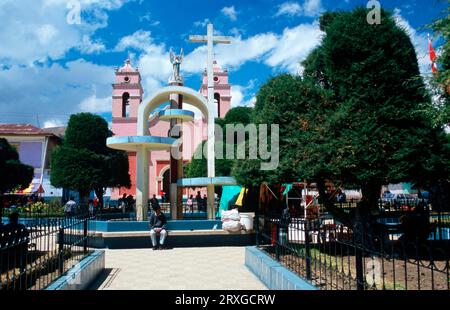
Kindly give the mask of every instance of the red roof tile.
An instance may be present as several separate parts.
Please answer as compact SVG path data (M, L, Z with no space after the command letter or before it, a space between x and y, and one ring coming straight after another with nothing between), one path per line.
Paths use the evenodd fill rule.
M0 135L42 135L46 136L48 135L52 135L52 133L47 132L44 130L34 126L30 124L0 124Z

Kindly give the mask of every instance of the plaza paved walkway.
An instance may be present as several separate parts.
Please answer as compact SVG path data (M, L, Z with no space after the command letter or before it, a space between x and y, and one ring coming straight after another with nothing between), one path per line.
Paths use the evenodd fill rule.
M161 251L155 251L148 249L106 250L106 266L107 272L93 285L92 289L98 289L113 290L117 289L130 290L149 290L154 289L187 290L191 289L206 290L257 290L268 289L247 268L244 264L245 247L209 247L205 248L178 248Z

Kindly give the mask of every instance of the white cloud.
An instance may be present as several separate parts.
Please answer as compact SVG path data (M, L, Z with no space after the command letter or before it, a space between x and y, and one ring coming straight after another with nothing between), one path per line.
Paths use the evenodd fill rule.
M220 59L220 64L225 67L237 68L247 61L260 61L263 56L264 55L275 47L278 42L277 36L272 33L266 33L262 34L258 34L247 39L243 39L239 37L232 39L232 44L228 45L218 45L214 48L218 59ZM184 71L189 73L196 72L201 72L206 66L206 46L197 47L193 52L186 56L186 60L183 66Z
M101 52L106 50L105 46L102 42L98 41L92 41L90 37L84 34L81 45L79 46L79 50L84 54L97 54Z
M307 16L311 17L319 15L323 10L321 0L305 0L301 6L298 2L289 1L285 2L278 6L278 10L275 16L279 17L280 16Z
M160 21L152 19L152 15L151 12L148 12L138 18L139 20L139 22L145 22L150 26L156 26L160 24Z
M45 45L52 41L52 40L58 33L58 31L53 25L47 24L39 26L38 27L35 31L38 40L41 45Z
M302 8L299 3L295 2L286 2L278 6L278 10L276 14L276 16L280 16L284 15L291 16L300 15L302 11Z
M256 80L250 80L246 86L236 85L232 85L231 92L232 99L231 100L231 107L244 106L254 106L256 99L253 88L254 88ZM244 99L247 98L251 98L247 100Z
M321 2L321 0L305 0L304 4L303 5L303 14L306 16L316 16L320 14L323 10Z
M39 121L45 125L46 122L66 122L70 114L80 112L80 103L86 102L94 87L98 98L111 98L111 84L114 78L114 71L113 67L100 66L79 58L79 60L69 62L64 65L56 64L32 67L13 65L8 69L0 71L0 93L7 94L12 94L12 96L3 96L0 100L0 109L2 113L0 121L5 122L35 122L39 114ZM111 103L107 110L95 101L91 101L95 106L91 108L85 103L84 107L88 110L96 112L111 111ZM100 111L95 111L94 107L101 108Z
M1 0L0 5L0 18L2 26L0 30L0 41L8 44L0 44L0 59L4 62L10 64L22 64L29 65L36 61L44 61L49 58L55 60L62 59L67 51L73 48L80 48L80 51L89 53L101 50L100 43L85 47L86 36L90 38L96 30L107 26L108 11L120 8L127 0L80 0L82 17L81 24L69 24L66 19L70 11L67 0Z
M193 23L194 27L202 27L202 28L206 27L207 24L211 22L210 21L208 18L206 18L202 21L197 21Z
M139 30L137 31L131 35L126 36L121 38L116 46L114 50L117 51L124 51L130 48L137 50L145 50L151 46L152 44L151 32L149 31Z
M416 29L413 28L410 24L401 14L401 10L397 8L394 11L394 18L398 26L405 30L409 36L415 48L419 65L420 70L423 76L431 73L431 64L429 59L428 50L428 40L426 35L418 33Z
M237 13L234 6L229 6L231 7L226 7L222 8L221 12L232 21L236 21L237 19Z
M244 96L243 91L243 87L238 85L233 85L231 91L231 95L232 97L231 102L231 106L233 107L242 106L243 104Z
M57 119L51 119L44 122L43 128L47 128L60 127L65 125L66 123L61 120Z
M220 65L226 68L237 69L243 64L249 61L260 62L277 69L285 70L291 73L299 73L301 70L300 62L306 58L310 51L320 43L322 33L319 28L318 22L311 24L301 24L293 28L285 28L282 34L278 35L270 32L258 34L243 40L240 36L232 38L232 44L228 45L217 45L215 48L215 54L220 61ZM187 55L182 67L183 72L188 74L201 72L206 66L206 46L200 46Z
M102 98L97 98L96 94L94 92L94 94L88 97L81 101L81 102L78 106L80 111L87 112L95 113L99 113L110 112L112 107L112 100L111 96L109 96Z
M79 49L84 53L97 53L106 49L101 41L93 40L89 32L65 30L65 25L61 27L55 26L56 32L45 28L38 37L32 31L33 39L28 40L33 47L46 47L34 54L30 54L33 49L28 47L27 42L13 42L13 50L17 55L8 56L9 49L4 45L0 46L0 58L7 69L0 69L0 93L14 94L13 100L4 97L0 102L0 108L4 115L26 111L33 115L39 114L40 121L47 124L64 123L70 114L85 111L100 113L111 111L111 84L114 78L114 71L112 67L97 65L81 59L61 64L46 62L38 66L23 66L19 64L26 59L30 60L52 58L58 55L62 56L69 47ZM318 29L318 25L304 24L294 28L286 28L282 34L262 33L246 38L239 36L235 37L231 45L217 45L215 51L221 65L227 68L237 69L245 63L250 61L267 64L277 70L287 70L294 73L298 68L298 63L315 42L314 35ZM149 31L139 30L120 39L113 50L118 51L133 50L130 55L133 65L139 67L145 92L145 101L157 89L166 84L172 71L167 46L156 43ZM205 67L206 57L206 46L200 46L186 56L182 68L185 76L201 73ZM255 100L251 84L244 86L237 85L233 87L233 106L242 105L253 105ZM57 0L47 0L45 5L56 5ZM106 7L107 0L95 2ZM5 26L0 31L0 39L5 33ZM13 59L14 63L4 62L4 58ZM71 40L61 39L61 32ZM3 11L4 2L0 6L0 16ZM55 25L48 20L47 24ZM39 28L30 25L34 30ZM22 38L27 35L18 34ZM97 89L93 94L92 88ZM317 28L314 32L311 28Z
M294 28L285 28L282 35L278 40L277 44L270 54L268 58L266 58L265 63L273 67L279 67L295 74L300 73L301 69L300 62L305 59L308 55L320 42L322 33L319 28L318 24L301 24Z

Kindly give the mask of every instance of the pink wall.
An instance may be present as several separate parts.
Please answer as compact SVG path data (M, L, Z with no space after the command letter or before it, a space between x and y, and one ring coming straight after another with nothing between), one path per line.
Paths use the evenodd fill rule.
M113 105L112 110L113 114L112 127L113 133L118 136L135 136L137 132L137 111L143 95L140 73L127 62L123 67L116 71L116 78L113 87ZM187 160L191 159L198 145L203 141L207 139L207 124L204 119L196 119L193 121L183 123L183 159ZM154 194L158 196L162 186L162 172L170 165L170 153L167 151L152 151L150 155L149 180L149 193L150 197ZM220 79L215 83L216 87L215 91L221 95L221 108L220 114L222 118L230 110L231 97L231 88L228 82L228 72L224 71L217 65L214 67L215 75ZM132 189L116 189L112 191L112 198L117 199L124 193L135 195L136 191L136 158L135 153L129 153L130 174L132 182ZM160 121L155 117L150 123L150 135L155 136L167 137L170 127L170 123L165 121ZM122 95L126 92L130 93L130 114L128 118L122 118ZM200 92L206 97L206 77L204 74ZM189 190L185 190L184 194L196 194L196 192ZM124 77L129 77L129 82L125 81Z

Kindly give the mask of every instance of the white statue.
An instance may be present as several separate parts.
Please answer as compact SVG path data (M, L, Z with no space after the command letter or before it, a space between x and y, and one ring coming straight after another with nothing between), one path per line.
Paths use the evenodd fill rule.
M183 49L181 49L180 55L175 55L172 48L170 50L170 62L172 63L173 67L173 74L170 80L172 82L182 82L183 80L180 74L180 66L183 60L184 54Z

